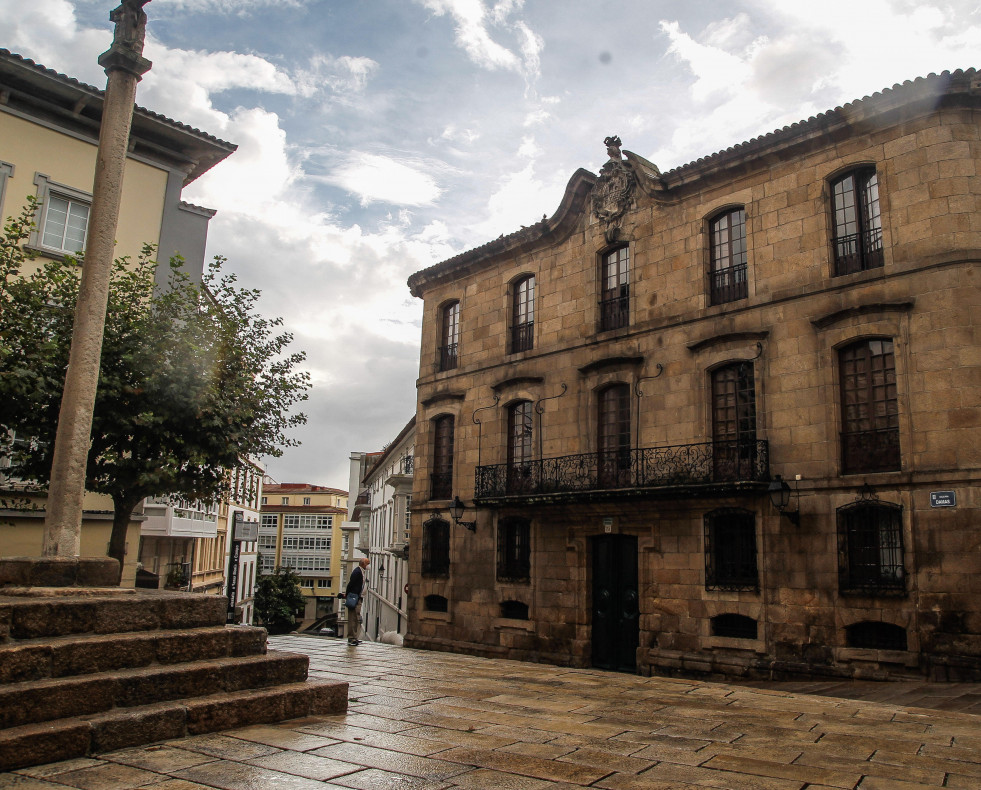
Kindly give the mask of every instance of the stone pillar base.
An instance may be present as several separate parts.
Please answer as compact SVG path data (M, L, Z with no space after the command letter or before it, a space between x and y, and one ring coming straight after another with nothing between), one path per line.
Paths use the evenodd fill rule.
M121 568L117 560L107 557L0 557L0 587L117 587Z

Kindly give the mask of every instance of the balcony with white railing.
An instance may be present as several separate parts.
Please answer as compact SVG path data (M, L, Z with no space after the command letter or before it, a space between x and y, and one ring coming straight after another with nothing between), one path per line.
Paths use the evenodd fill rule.
M153 497L145 500L144 509L146 519L141 526L141 534L145 536L187 538L215 538L217 534L217 526L218 516L217 507L197 502L180 501L172 502L168 497Z

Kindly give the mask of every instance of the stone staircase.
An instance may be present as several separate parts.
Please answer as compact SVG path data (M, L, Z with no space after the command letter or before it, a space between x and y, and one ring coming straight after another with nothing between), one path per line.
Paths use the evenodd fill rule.
M346 711L348 683L307 679L308 656L266 650L266 629L247 626L225 626L226 598L194 594L112 588L5 588L0 589L0 771L68 759L130 746L253 724Z

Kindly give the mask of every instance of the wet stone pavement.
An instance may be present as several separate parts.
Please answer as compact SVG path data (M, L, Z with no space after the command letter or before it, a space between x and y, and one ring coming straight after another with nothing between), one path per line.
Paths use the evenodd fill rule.
M291 636L270 638L272 648L310 654L311 676L344 679L351 683L348 714L244 728L0 774L0 790L51 790L68 787L96 790L194 790L198 788L301 790L337 787L365 790L440 790L444 788L515 790L593 787L611 790L823 790L828 787L867 790L912 790L916 788L981 789L981 716L963 711L975 708L977 686L937 696L941 703L962 699L961 710L906 707L890 702L822 696L848 684L813 684L814 695L775 688L635 676L405 649L368 643L352 649L341 639ZM881 683L866 693L889 697ZM922 688L910 698L930 699Z

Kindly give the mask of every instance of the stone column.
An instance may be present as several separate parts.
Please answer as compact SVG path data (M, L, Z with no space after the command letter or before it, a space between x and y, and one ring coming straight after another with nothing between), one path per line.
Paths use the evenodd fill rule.
M68 367L59 417L47 503L43 550L44 557L73 557L79 554L86 465L91 438L92 419L99 373L110 277L126 156L138 81L152 64L142 56L147 16L141 8L150 0L123 0L122 4L111 12L110 18L115 24L113 45L99 59L107 74L107 85L103 108L91 211Z

